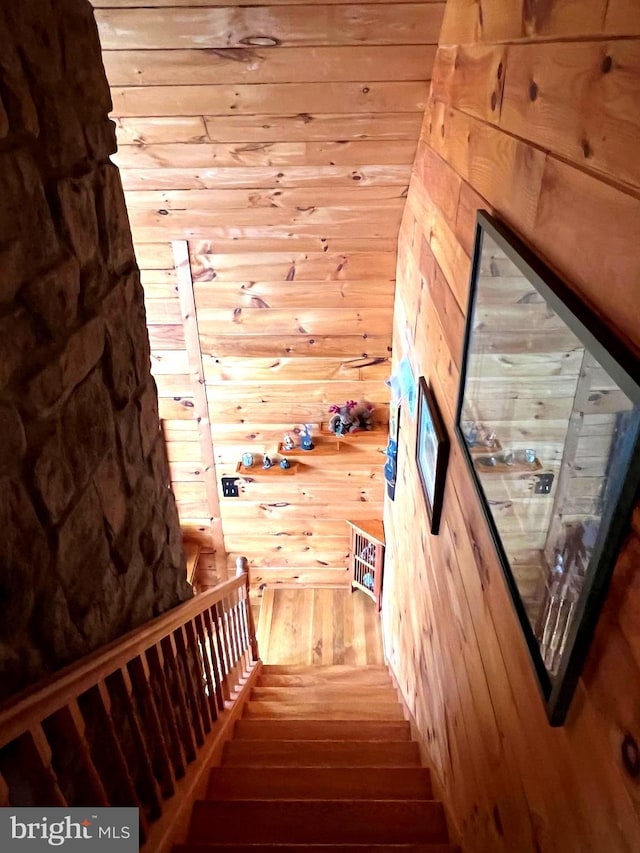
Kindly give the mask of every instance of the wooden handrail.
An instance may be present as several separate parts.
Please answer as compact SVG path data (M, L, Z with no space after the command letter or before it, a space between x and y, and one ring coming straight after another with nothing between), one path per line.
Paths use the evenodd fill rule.
M235 577L216 586L146 623L44 680L0 705L0 748L30 729L32 724L38 723L142 653L150 648L181 626L213 605L223 601L232 591L246 586L244 575Z
M69 762L57 758L71 749L81 763L82 778L89 781L95 805L124 804L123 799L140 808L142 838L148 835L149 822L161 816L164 801L175 791L176 780L185 775L187 765L193 760L259 657L249 599L249 580L244 563L241 573L134 630L0 705L0 799L16 806L26 790L29 805L74 805L74 780L63 775L69 772Z

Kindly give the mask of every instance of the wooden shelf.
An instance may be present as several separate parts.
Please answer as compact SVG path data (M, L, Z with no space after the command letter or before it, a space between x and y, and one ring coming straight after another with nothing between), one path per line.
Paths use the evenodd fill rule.
M500 442L496 440L494 447L490 448L476 445L477 446L470 447L467 445L469 452L472 456L488 456L493 455L502 451L502 446Z
M311 450L305 450L298 446L295 447L291 450L286 450L281 443L278 446L278 454L285 457L294 456L317 455L330 455L335 453L335 447L330 444L325 443L318 438L314 438L314 448Z
M379 425L374 425L371 430L361 429L342 435L337 435L330 430L327 426L322 426L321 431L321 436L328 440L332 440L335 444L336 450L340 450L340 445L343 441L349 444L367 443L364 440L366 436L379 436L383 433L383 429Z
M543 466L537 458L533 463L520 462L509 465L503 462L500 462L493 466L489 465L481 464L478 459L474 459L474 464L476 469L479 473L492 474L504 474L509 473L513 474L530 472L532 473L541 470Z
M273 462L272 467L268 469L264 469L261 464L256 464L248 468L244 466L242 462L237 463L236 472L242 475L255 477L270 476L289 476L293 475L297 472L298 462L292 461L289 468L285 469L281 468L278 462Z

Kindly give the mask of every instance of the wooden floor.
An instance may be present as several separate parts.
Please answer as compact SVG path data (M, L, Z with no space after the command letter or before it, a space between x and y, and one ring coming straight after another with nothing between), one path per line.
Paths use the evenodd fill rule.
M264 663L293 665L298 664L330 665L334 664L373 665L384 663L379 616L373 601L359 591L352 592L348 589L266 587L263 593L257 631L260 656Z

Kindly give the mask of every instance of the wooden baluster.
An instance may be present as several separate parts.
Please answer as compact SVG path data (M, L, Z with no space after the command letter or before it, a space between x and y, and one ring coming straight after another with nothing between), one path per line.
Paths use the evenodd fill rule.
M201 650L193 620L189 620L184 626L186 633L187 641L197 668L195 675L197 679L197 698L203 723L204 729L207 733L211 731L211 718L208 700L206 694L206 686L205 665L203 657L203 650Z
M178 708L178 723L181 740L187 762L195 761L196 751L193 731L185 694L186 687L180 675L180 670L176 656L175 641L172 634L160 641L164 656L165 666L170 671Z
M233 671L232 650L229 638L227 621L224 601L220 601L215 606L215 611L217 615L217 619L219 624L219 631L224 654L224 665L226 680L230 684L232 669Z
M73 748L73 752L80 760L88 786L88 790L82 794L87 796L86 805L106 806L110 805L109 799L92 757L90 747L85 735L85 722L79 707L78 702L74 699L50 717L46 723L47 727L59 733L68 743Z
M228 677L230 690L235 690L240 675L237 663L237 656L233 634L232 626L232 622L230 614L231 604L229 596L222 602L223 608L223 619L224 635L226 639L226 645L228 652L229 668Z
M206 629L209 640L209 646L211 658L212 668L215 684L215 694L217 701L217 706L220 711L224 710L223 680L224 676L222 664L219 658L218 637L215 632L210 610L208 609L203 612L203 622Z
M223 630L222 622L218 608L218 605L214 604L210 611L210 618L212 622L212 627L215 632L216 638L217 658L219 669L221 676L221 689L223 697L223 702L230 699L230 692L228 678L228 667L225 658Z
M181 661L185 677L190 715L192 721L196 743L201 746L204 742L204 737L203 722L201 717L198 699L191 666L190 656L188 650L182 625L174 631L177 654Z
M248 602L244 588L239 591L239 602L238 609L241 625L241 629L242 645L245 662L245 669L250 666L252 659L252 655L249 629L247 615L247 608Z
M68 804L59 784L57 775L52 765L52 750L41 724L33 727L18 740L18 746L24 766L36 772L38 792L37 799L40 801L36 805L67 806Z
M158 643L147 650L146 655L151 675L160 692L160 711L164 720L168 734L170 755L175 777L180 779L185 773L185 761L182 749L181 739L179 734L174 705L170 696L165 676L163 655Z
M238 557L236 561L236 575L244 574L245 580L245 612L247 623L252 661L259 661L259 652L254 617L251 607L250 592L250 579L248 562L245 557Z
M175 791L175 779L160 717L157 706L155 696L150 683L149 667L144 652L127 663L134 691L152 744L152 764L156 775L158 779L163 797L170 797Z
M112 798L112 805L133 806L139 808L139 825L141 841L145 840L148 834L148 824L143 809L143 805L137 793L112 715L111 697L105 682L100 680L97 685L85 694L82 701L87 703L88 710L93 715L106 742L106 746L116 767L118 796Z
M238 670L238 678L240 677L242 652L241 644L239 634L239 628L237 616L237 606L238 590L234 590L229 597L228 602L228 607L230 626L234 649L234 662Z
M234 595L232 592L225 600L225 610L229 640L231 649L231 663L234 673L235 683L237 683L238 673L239 653L236 634L236 629L234 617Z
M243 663L243 668L246 672L251 662L251 652L248 637L248 632L246 618L244 596L244 588L240 588L238 592L237 612L239 624L239 634L241 646Z
M122 700L136 746L140 763L140 772L145 795L148 800L149 818L153 820L159 817L162 811L162 803L159 786L155 776L148 746L142 729L135 702L130 676L127 667L123 667L108 677L108 685L111 692L119 695ZM111 688L113 684L113 692Z
M9 787L1 773L0 775L0 808L7 807L11 805L10 800L10 796Z
M239 589L234 592L233 597L235 600L232 610L232 617L234 625L234 631L236 639L236 645L238 657L238 664L242 671L246 671L247 665L246 646L243 640L243 634L241 614L240 615L241 590Z
M217 720L218 716L216 701L216 685L212 658L213 656L208 633L204 624L202 613L194 618L195 626L202 654L203 661L207 685L207 698L212 721Z

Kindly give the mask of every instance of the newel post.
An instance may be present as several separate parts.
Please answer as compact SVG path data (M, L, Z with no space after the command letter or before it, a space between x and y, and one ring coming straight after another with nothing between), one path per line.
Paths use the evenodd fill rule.
M249 631L249 639L251 648L252 660L256 662L259 658L259 654L254 619L250 601L250 586L249 567L247 559L243 556L236 557L236 576L245 575L247 610L247 620Z

